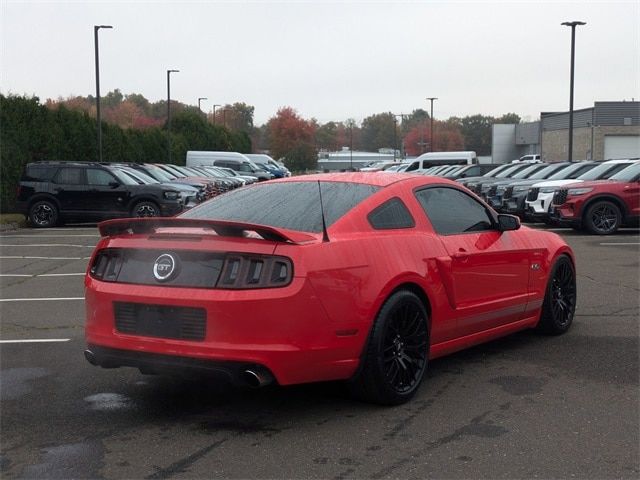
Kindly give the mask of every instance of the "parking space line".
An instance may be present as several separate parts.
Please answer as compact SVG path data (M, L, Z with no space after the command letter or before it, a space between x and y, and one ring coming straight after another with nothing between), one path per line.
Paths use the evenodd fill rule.
M89 248L95 248L95 245L90 245L68 244L1 244L0 248L5 247L68 247Z
M602 242L604 243L599 243L599 245L606 246L628 245L633 245L640 246L640 243L636 242L633 243L629 242L616 243L614 242Z
M83 272L81 273L63 273L41 274L0 274L0 277L53 277L76 276L83 276L86 274Z
M0 256L0 259L34 259L57 260L78 260L89 259L92 257L54 257L34 256Z
M84 300L84 297L51 297L49 298L22 298L4 299L0 299L0 302L18 302L39 301L67 301L80 300Z
M61 342L65 342L70 341L70 338L66 338L62 339L28 339L6 340L0 340L0 344L5 344L26 343L46 343Z

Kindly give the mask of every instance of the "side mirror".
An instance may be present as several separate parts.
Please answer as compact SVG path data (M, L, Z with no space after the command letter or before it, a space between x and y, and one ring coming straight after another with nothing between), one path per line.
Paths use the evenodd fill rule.
M515 216L511 215L503 214L498 214L498 226L500 231L507 231L516 230L520 228L521 224L519 218Z
M120 186L120 183L119 183L115 181L111 181L113 182L109 182L109 186L112 188L116 188Z

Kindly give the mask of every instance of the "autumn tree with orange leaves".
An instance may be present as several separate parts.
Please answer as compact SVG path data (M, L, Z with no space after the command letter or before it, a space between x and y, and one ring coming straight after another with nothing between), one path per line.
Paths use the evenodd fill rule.
M317 153L315 143L315 126L313 122L303 119L292 107L284 107L279 109L276 115L269 120L267 124L270 152L272 157L276 159L282 158L289 169L293 171L304 171L317 168Z

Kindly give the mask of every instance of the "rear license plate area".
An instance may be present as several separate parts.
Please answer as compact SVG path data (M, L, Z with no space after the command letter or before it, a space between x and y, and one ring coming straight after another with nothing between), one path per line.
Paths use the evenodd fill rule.
M114 310L116 330L120 333L150 337L199 341L204 340L206 335L206 310L199 308L119 302L114 302Z

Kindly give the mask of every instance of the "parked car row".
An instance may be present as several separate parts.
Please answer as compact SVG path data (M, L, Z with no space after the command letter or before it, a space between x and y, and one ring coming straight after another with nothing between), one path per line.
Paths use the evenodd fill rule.
M455 179L477 194L498 212L516 215L526 221L565 225L578 229L585 229L591 233L604 235L613 233L622 226L637 226L640 219L640 159L620 159L601 162L592 161L545 163L524 163L495 165L481 176L464 175L475 167L486 167L482 165L433 167L421 173Z
M163 164L62 162L34 162L26 165L17 192L17 210L26 215L32 226L43 228L66 222L90 222L121 217L140 217L173 216L201 202L233 189L259 181L256 176L241 174L231 169L212 166L187 167Z

